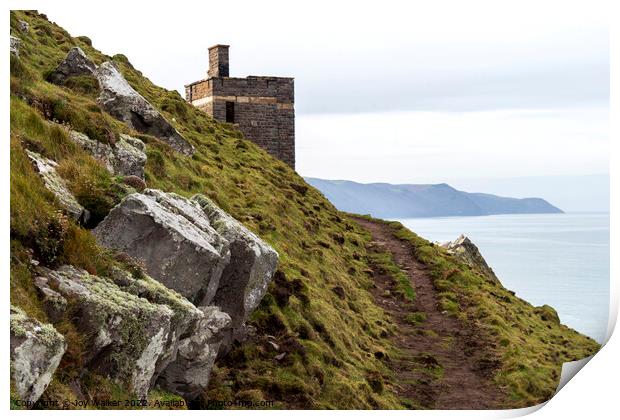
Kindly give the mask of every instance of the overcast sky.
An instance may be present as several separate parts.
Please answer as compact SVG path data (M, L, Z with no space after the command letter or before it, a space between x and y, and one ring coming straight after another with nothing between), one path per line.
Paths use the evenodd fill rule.
M296 77L297 168L301 175L371 182L438 182L453 179L595 174L608 173L609 40L606 10L596 1L460 1L356 2L314 1L301 4L261 0L250 2L175 2L162 9L135 2L110 2L98 8L69 2L40 2L39 9L74 35L88 35L94 46L108 54L122 53L154 83L183 92L183 85L205 77L208 65L207 46L218 43L230 44L231 76L268 75Z

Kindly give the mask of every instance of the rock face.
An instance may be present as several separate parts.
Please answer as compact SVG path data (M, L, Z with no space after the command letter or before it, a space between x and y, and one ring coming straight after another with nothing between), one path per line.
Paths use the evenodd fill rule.
M492 269L488 265L476 246L470 239L463 235L461 235L456 240L442 244L440 245L444 248L451 254L455 255L471 267L479 271L492 282L499 283L499 281Z
M98 101L107 112L136 130L160 138L176 150L190 156L194 151L193 146L177 132L163 116L143 97L132 88L126 80L111 62L104 62L95 73L100 85L101 91Z
M218 307L212 306L200 307L204 316L196 322L186 338L182 339L179 344L177 357L166 369L162 374L157 382L165 389L180 394L189 399L194 399L207 388L211 371L218 354L224 335L230 328L231 319L229 315L220 311Z
M10 38L10 53L16 55L14 56L19 56L19 51L21 44L21 40L18 38L11 35Z
M48 80L52 83L60 85L65 83L68 78L83 75L94 76L97 67L86 55L79 47L73 47L68 53L66 57L49 76Z
M83 75L96 77L100 88L99 104L110 114L134 129L140 132L152 135L166 142L174 149L184 154L189 155L193 154L194 148L148 101L132 88L112 62L104 62L98 68L85 54L79 47L74 47L68 53L66 57L49 76L48 81L60 85L64 84L68 78ZM18 55L19 45L19 40L11 35L11 52Z
M146 163L147 157L144 143L140 140L125 134L120 134L120 138L113 147L107 144L91 139L84 134L72 130L69 134L70 139L86 150L105 166L111 174L127 176L135 176L143 180L144 178L144 167Z
M26 149L27 156L31 159L42 178L47 189L53 193L61 205L74 220L86 223L90 217L90 213L79 204L67 187L65 182L58 174L55 169L57 163L49 159L43 157L37 153Z
M14 384L15 390L21 400L36 402L48 385L66 349L65 339L50 324L42 324L26 315L22 310L16 307L11 307L10 324L10 344L11 378Z
M117 206L110 213L93 231L100 244L126 253L144 262L150 275L198 305L207 304L211 302L218 288L221 275L230 260L229 243L215 231L202 211L196 204L180 196L147 189L142 193L130 194Z
M21 32L26 33L29 31L29 25L26 21L22 20L19 20L18 22L18 26Z
M113 379L126 382L130 389L141 397L145 397L158 375L176 356L179 339L194 321L201 319L205 315L179 295L167 289L152 279L135 279L129 274L119 270L112 280L96 276L70 266L63 266L55 270L39 268L39 283L59 294L70 303L67 308L78 329L88 340L85 346L87 352L84 356L88 367Z
M150 275L181 294L197 305L216 305L231 318L230 330L222 332L223 341L221 353L226 353L234 339L243 336L244 324L248 316L259 304L266 291L278 264L278 255L276 251L204 196L196 196L189 200L177 195L148 189L141 193L133 194L125 198L93 231L100 244L126 253L144 262Z
M229 242L230 254L230 262L223 271L213 303L231 316L232 320L232 328L225 338L224 346L228 349L234 337L248 317L258 306L268 287L277 266L279 257L276 251L235 219L223 211L209 199L202 195L192 196L192 201L198 203L214 229Z

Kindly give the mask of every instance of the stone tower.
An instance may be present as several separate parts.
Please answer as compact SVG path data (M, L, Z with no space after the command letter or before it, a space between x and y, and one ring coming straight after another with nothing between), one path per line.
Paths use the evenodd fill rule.
M232 123L240 129L246 137L292 167L295 168L295 126L294 103L294 79L282 77L250 76L245 78L229 77L229 45L215 45L209 48L209 66L207 78L185 86L186 100L217 120Z

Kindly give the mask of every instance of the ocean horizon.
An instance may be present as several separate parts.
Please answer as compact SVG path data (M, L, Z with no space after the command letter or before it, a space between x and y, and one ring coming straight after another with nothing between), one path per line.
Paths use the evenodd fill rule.
M606 337L609 312L609 212L568 212L559 214L524 214L396 219L419 235L430 241L443 242L454 240L461 234L468 236L477 246L504 286L513 291L520 297L537 306L548 304L556 309L562 323L588 336L601 343Z

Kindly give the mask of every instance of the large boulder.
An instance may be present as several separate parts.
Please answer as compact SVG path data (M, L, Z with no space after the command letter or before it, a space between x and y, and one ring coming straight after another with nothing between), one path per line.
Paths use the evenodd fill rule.
M228 348L236 333L238 333L250 314L256 309L267 290L277 267L279 255L275 250L234 218L219 208L213 201L202 195L196 195L191 199L198 203L214 229L230 243L230 262L223 271L213 303L229 314L232 320L231 329L227 334L224 345Z
M115 144L114 152L116 159L114 166L114 170L116 174L120 174L124 176L135 176L141 179L144 179L144 169L147 159L145 144L140 139L124 134L120 134L120 138Z
M144 180L144 168L147 159L146 150L144 143L138 139L125 134L120 134L120 139L112 146L90 138L84 134L76 131L69 131L69 138L91 154L97 160L102 163L111 174L127 176L135 176Z
M196 203L175 194L146 189L143 193L135 193L128 196L108 214L105 218L93 231L99 243L104 246L124 252L139 260L143 261L149 274L166 286L176 291L197 305L208 305L212 300L218 288L222 273L230 260L229 243L211 226L207 217Z
M203 316L180 342L176 359L163 371L158 381L163 388L181 395L187 399L194 399L207 388L212 368L218 354L225 333L229 330L231 319L229 315L220 311L218 307L212 306L201 307Z
M125 384L139 397L145 397L158 375L176 356L179 338L184 335L188 327L203 316L191 303L149 278L136 280L130 274L119 270L113 274L113 279L99 277L71 266L62 266L54 271L40 266L38 281L63 296L69 304L66 313L86 339L84 361L89 368Z
M36 402L47 387L67 347L63 336L59 333L50 324L42 324L34 319L28 317L21 309L12 306L10 313L10 343L11 379L15 392L20 399L29 402Z
M79 47L73 47L68 53L64 60L59 64L53 72L49 75L48 80L52 83L60 85L64 84L68 78L78 76L94 76L97 67L86 55Z
M28 156L34 164L35 168L43 179L45 187L55 196L60 204L65 210L67 214L75 220L84 223L88 222L90 217L90 213L80 205L68 188L65 182L56 171L57 163L49 159L45 158L37 153L29 150L25 150Z
M499 283L499 280L491 268L486 262L476 245L467 237L465 235L461 235L455 240L441 244L440 246L447 250L447 252L455 256L475 270L480 272L490 281L494 283Z
M18 38L11 35L10 36L10 53L18 57L19 55L19 51L21 44L21 40Z
M177 131L148 101L132 88L112 62L105 62L100 65L95 74L99 82L101 90L98 102L108 113L140 132L152 135L166 142L174 149L186 155L191 155L194 151L193 146L185 139Z

